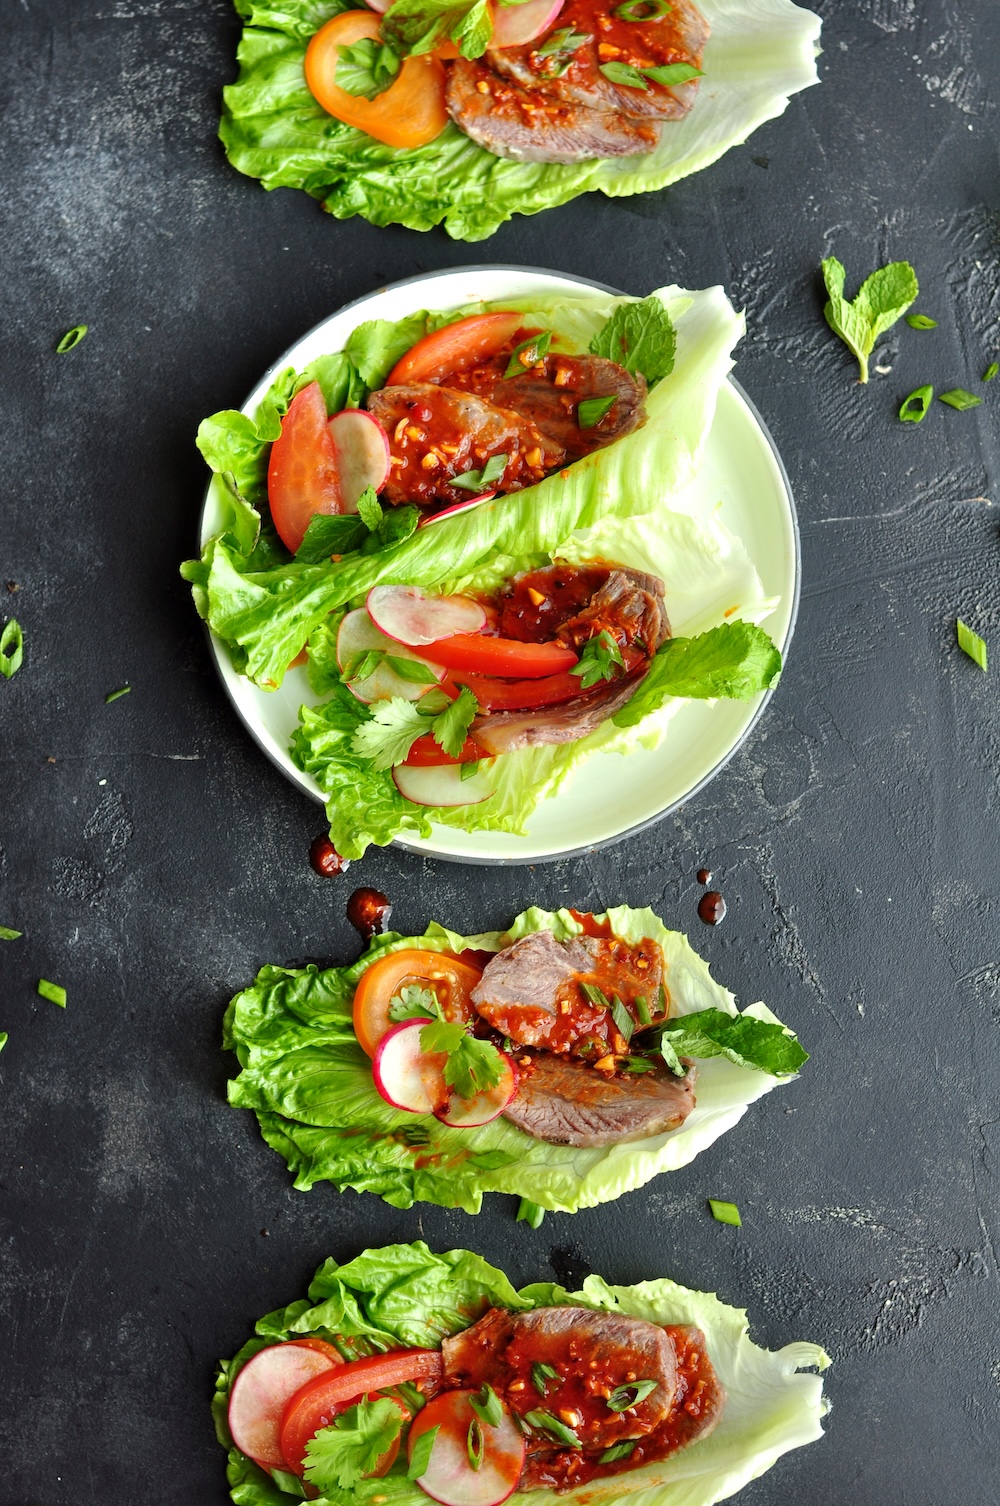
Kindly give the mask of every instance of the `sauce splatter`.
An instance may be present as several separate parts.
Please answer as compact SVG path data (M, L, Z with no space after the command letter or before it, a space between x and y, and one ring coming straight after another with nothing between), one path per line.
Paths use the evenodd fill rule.
M706 885L710 884L712 880L712 871L707 868L702 868L698 870L696 877L699 884Z
M383 934L387 929L392 910L392 903L383 892L368 887L363 887L354 891L347 902L346 913L349 921L366 941L378 934Z
M726 901L719 891L709 890L702 897L698 905L698 916L707 925L718 925L723 919L727 911Z
M311 843L309 853L310 864L315 872L322 877L333 877L345 872L349 866L349 860L343 858L337 851L329 837L321 833Z

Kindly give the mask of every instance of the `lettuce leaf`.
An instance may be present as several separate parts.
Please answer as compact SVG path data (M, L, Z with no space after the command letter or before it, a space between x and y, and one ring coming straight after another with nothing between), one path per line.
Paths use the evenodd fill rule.
M232 1360L220 1362L213 1408L219 1440L229 1451L227 1476L236 1506L286 1506L291 1497L234 1446L225 1421L230 1388L242 1365L265 1345L309 1335L324 1338L361 1335L362 1350L439 1345L443 1337L462 1330L494 1304L517 1310L567 1304L620 1313L664 1325L695 1325L703 1331L708 1355L726 1393L725 1407L713 1433L668 1458L570 1492L532 1491L511 1496L512 1506L573 1506L582 1501L604 1506L627 1499L637 1506L713 1506L771 1467L782 1454L820 1438L827 1408L820 1374L831 1362L820 1346L800 1341L776 1351L763 1350L750 1339L747 1315L710 1294L694 1291L662 1278L632 1286L611 1286L598 1276L587 1277L580 1291L570 1292L551 1282L532 1284L516 1293L504 1274L473 1253L458 1249L437 1256L421 1241L369 1250L344 1266L329 1258L316 1273L308 1297L259 1320L255 1336ZM363 1506L375 1496L393 1506L426 1506L427 1495L405 1478L405 1463L399 1460L387 1476L321 1495L316 1506Z
M504 932L462 937L434 923L417 939L391 934L375 939L360 960L346 968L262 969L253 985L233 998L225 1018L224 1043L236 1052L242 1070L228 1085L230 1104L255 1110L265 1140L283 1156L301 1190L326 1179L338 1187L375 1192L394 1207L408 1208L417 1200L479 1212L484 1192L497 1191L523 1196L546 1209L571 1212L615 1199L663 1172L683 1166L735 1124L754 1100L789 1080L740 1067L722 1055L700 1062L696 1106L681 1128L637 1142L594 1148L562 1147L536 1140L502 1118L470 1130L449 1127L432 1118L393 1109L375 1092L370 1061L355 1040L351 1012L354 990L364 970L387 952L406 947L460 952L468 947L494 953L526 934L545 929L564 941L582 930L569 911L528 909ZM650 936L663 949L666 983L676 1017L715 1009L730 1017L779 1023L763 1004L754 1004L740 1016L731 994L712 979L708 966L680 933L667 930L651 911L623 906L607 911L613 933L632 943Z
M425 231L440 223L454 239L484 240L515 213L530 214L559 205L593 188L613 197L661 188L709 165L766 121L784 112L791 95L817 82L815 55L821 22L789 0L699 0L711 28L697 100L687 118L665 124L658 147L646 156L563 165L527 163L499 158L475 144L451 122L435 141L414 151L391 148L333 119L316 102L304 84L303 61L308 38L331 16L351 7L351 0L287 0L273 4L238 0L237 8L247 23L238 49L239 79L225 89L220 135L232 166L266 186L304 188L338 219L360 214L378 226L397 223Z

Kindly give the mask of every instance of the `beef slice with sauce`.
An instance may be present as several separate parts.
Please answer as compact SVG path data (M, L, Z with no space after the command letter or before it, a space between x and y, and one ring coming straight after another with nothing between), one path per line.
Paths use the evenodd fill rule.
M513 577L498 600L498 628L502 636L530 642L546 642L556 638L575 649L604 628L610 629L620 644L640 641L651 654L671 634L664 602L664 586L661 578L621 566L596 562L582 568L557 561L554 565Z
M572 700L537 710L492 712L475 718L470 727L471 734L487 755L496 756L526 747L561 744L578 740L593 732L625 705L634 693L648 669L647 663L623 678L602 682Z
M527 89L478 62L460 59L448 66L446 84L446 104L450 117L467 136L495 156L524 162L569 163L649 154L659 145L659 122L638 120L611 110L595 110L556 98L549 98L534 89Z
M595 1147L647 1139L677 1129L694 1109L696 1072L692 1063L683 1077L677 1077L661 1062L642 1074L617 1071L613 1074L601 1073L578 1058L554 1055L543 1051L528 1057L517 1056L519 1077L517 1093L504 1112L506 1118L533 1137L554 1144Z
M476 1389L488 1383L520 1418L540 1408L553 1414L574 1430L585 1451L599 1452L625 1439L649 1434L669 1418L677 1391L677 1358L673 1342L665 1328L639 1319L567 1305L514 1314L495 1308L469 1330L443 1341L444 1385ZM615 1412L606 1404L613 1391L639 1380L656 1381L655 1387L632 1408ZM535 1437L528 1439L528 1454L560 1449L555 1439ZM532 1380L532 1365L544 1364L557 1373L546 1377L543 1396Z
M548 355L531 369L509 377L498 371L489 388L481 388L482 395L523 417L564 452L570 462L598 450L642 426L646 422L645 404L648 393L646 379L605 358L589 354L576 356L556 353ZM580 402L611 397L615 401L598 423L582 428L577 420Z

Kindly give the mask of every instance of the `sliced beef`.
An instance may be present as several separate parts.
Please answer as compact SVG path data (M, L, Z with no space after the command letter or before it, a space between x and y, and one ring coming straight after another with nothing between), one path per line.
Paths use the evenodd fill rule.
M564 451L521 415L501 408L471 392L428 383L385 387L369 395L368 408L386 429L390 445L390 472L382 496L392 505L413 502L424 505L468 500L475 492L449 484L454 477L483 467L493 455L507 454L509 460L498 486L507 493L534 484L564 461Z
M523 1418L540 1408L556 1416L574 1431L585 1452L599 1453L623 1439L649 1435L669 1418L677 1391L677 1363L674 1345L666 1329L643 1320L571 1306L543 1308L516 1314L494 1309L473 1327L443 1343L444 1385L471 1388L488 1383L516 1414ZM613 1391L637 1381L655 1381L655 1387L632 1407L618 1412L606 1405ZM528 1438L528 1454L558 1451L558 1443L539 1432ZM545 1365L549 1371L536 1383L532 1366Z
M556 636L567 645L578 649L591 638L606 630L611 632L621 647L638 645L651 655L671 634L663 599L663 583L659 578L616 567L610 571L608 578L576 615L562 624Z
M648 154L659 142L659 124L654 121L643 121L607 110L598 111L543 95L502 77L481 63L460 59L448 66L445 101L451 118L471 139L496 156L528 162L566 163Z
M594 452L644 424L647 384L641 374L634 375L616 363L595 355L574 356L549 354L538 367L521 375L501 379L492 398L524 416L555 444L561 446L570 461ZM579 403L586 400L614 397L613 405L597 424L581 429L578 420Z
M617 1070L612 1076L599 1072L579 1059L542 1052L525 1059L519 1055L519 1085L516 1095L505 1111L506 1118L528 1133L550 1143L593 1147L644 1139L673 1130L683 1123L695 1104L695 1072L692 1065L682 1079L674 1076L664 1064L640 1075Z
M665 121L681 119L693 106L698 87L697 79L669 87L647 78L647 88L618 84L601 72L602 65L619 62L638 69L685 62L699 68L710 28L691 0L671 0L669 11L655 20L627 22L613 14L613 8L596 0L567 0L550 33L518 48L489 48L485 60L494 71L544 98L596 111L613 112L634 119ZM573 53L544 51L567 28L585 39Z
M470 729L475 740L490 757L528 747L566 743L580 739L594 731L617 712L631 698L648 669L648 661L622 678L605 681L571 701L538 710L494 712L475 718Z
M620 566L593 564L581 567L560 563L511 578L499 600L499 631L503 636L529 642L547 642L557 637L574 648L605 628L611 629L620 645L641 642L651 654L671 633L663 601L664 587L660 578Z

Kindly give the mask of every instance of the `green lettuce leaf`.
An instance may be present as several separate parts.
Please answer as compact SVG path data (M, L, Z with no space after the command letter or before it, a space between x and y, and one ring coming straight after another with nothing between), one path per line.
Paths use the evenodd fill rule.
M531 931L548 930L564 941L582 930L569 911L548 912L533 907L518 917L506 932L463 937L433 923L422 937L380 936L357 962L346 968L263 969L253 985L233 998L226 1015L223 1041L236 1052L242 1070L229 1084L229 1103L256 1111L264 1138L286 1159L298 1187L306 1190L319 1180L376 1193L395 1207L407 1208L418 1200L478 1212L485 1191L511 1192L549 1210L572 1211L612 1200L663 1172L686 1164L739 1120L751 1102L788 1080L738 1066L722 1054L700 1063L696 1107L680 1129L632 1143L593 1148L555 1146L533 1138L502 1118L474 1128L461 1129L390 1107L374 1089L370 1062L354 1036L351 1008L355 986L366 968L387 952L406 947L459 952L467 948L495 953ZM707 966L680 933L667 930L652 912L621 906L607 912L614 933L633 944L648 936L661 946L673 1015L682 1016L715 1009L733 1020L747 1019L781 1023L760 1003L739 1014L731 994L713 980Z
M511 1496L512 1506L611 1506L626 1499L638 1506L713 1506L771 1467L782 1454L820 1438L827 1408L820 1374L831 1362L819 1345L794 1342L777 1351L763 1350L750 1339L747 1315L710 1294L694 1291L662 1278L632 1286L611 1286L598 1276L587 1277L580 1291L570 1292L551 1282L531 1284L516 1292L503 1273L468 1251L454 1250L438 1256L420 1241L367 1251L345 1266L328 1259L316 1273L307 1301L298 1301L258 1322L255 1336L232 1360L220 1362L213 1408L221 1442L229 1450L227 1476L236 1506L286 1506L291 1496L234 1447L225 1422L229 1391L242 1365L265 1345L311 1335L328 1340L361 1326L370 1337L369 1348L436 1347L445 1336L463 1330L494 1304L521 1311L543 1306L572 1305L619 1313L663 1325L694 1325L704 1333L708 1355L725 1392L726 1402L718 1424L708 1436L665 1459L570 1492L534 1491ZM390 1506L426 1506L427 1496L405 1476L405 1463L400 1459L387 1476L342 1489L335 1485L318 1498L317 1506L362 1506L376 1496Z
M820 27L819 18L786 0L700 0L711 27L696 104L683 120L666 124L656 150L644 156L558 165L502 160L476 145L451 122L434 142L414 150L393 149L329 117L304 85L303 58L310 35L332 15L351 7L351 0L290 0L268 5L239 0L238 7L247 23L238 48L239 79L225 89L220 135L232 166L271 187L300 187L315 197L338 219L360 214L379 226L394 223L427 230L440 223L456 239L475 241L487 237L515 213L530 214L559 205L592 188L614 197L661 188L704 168L785 109L790 96L816 82L815 56ZM458 36L467 51L479 45L484 6L439 0L438 30Z

